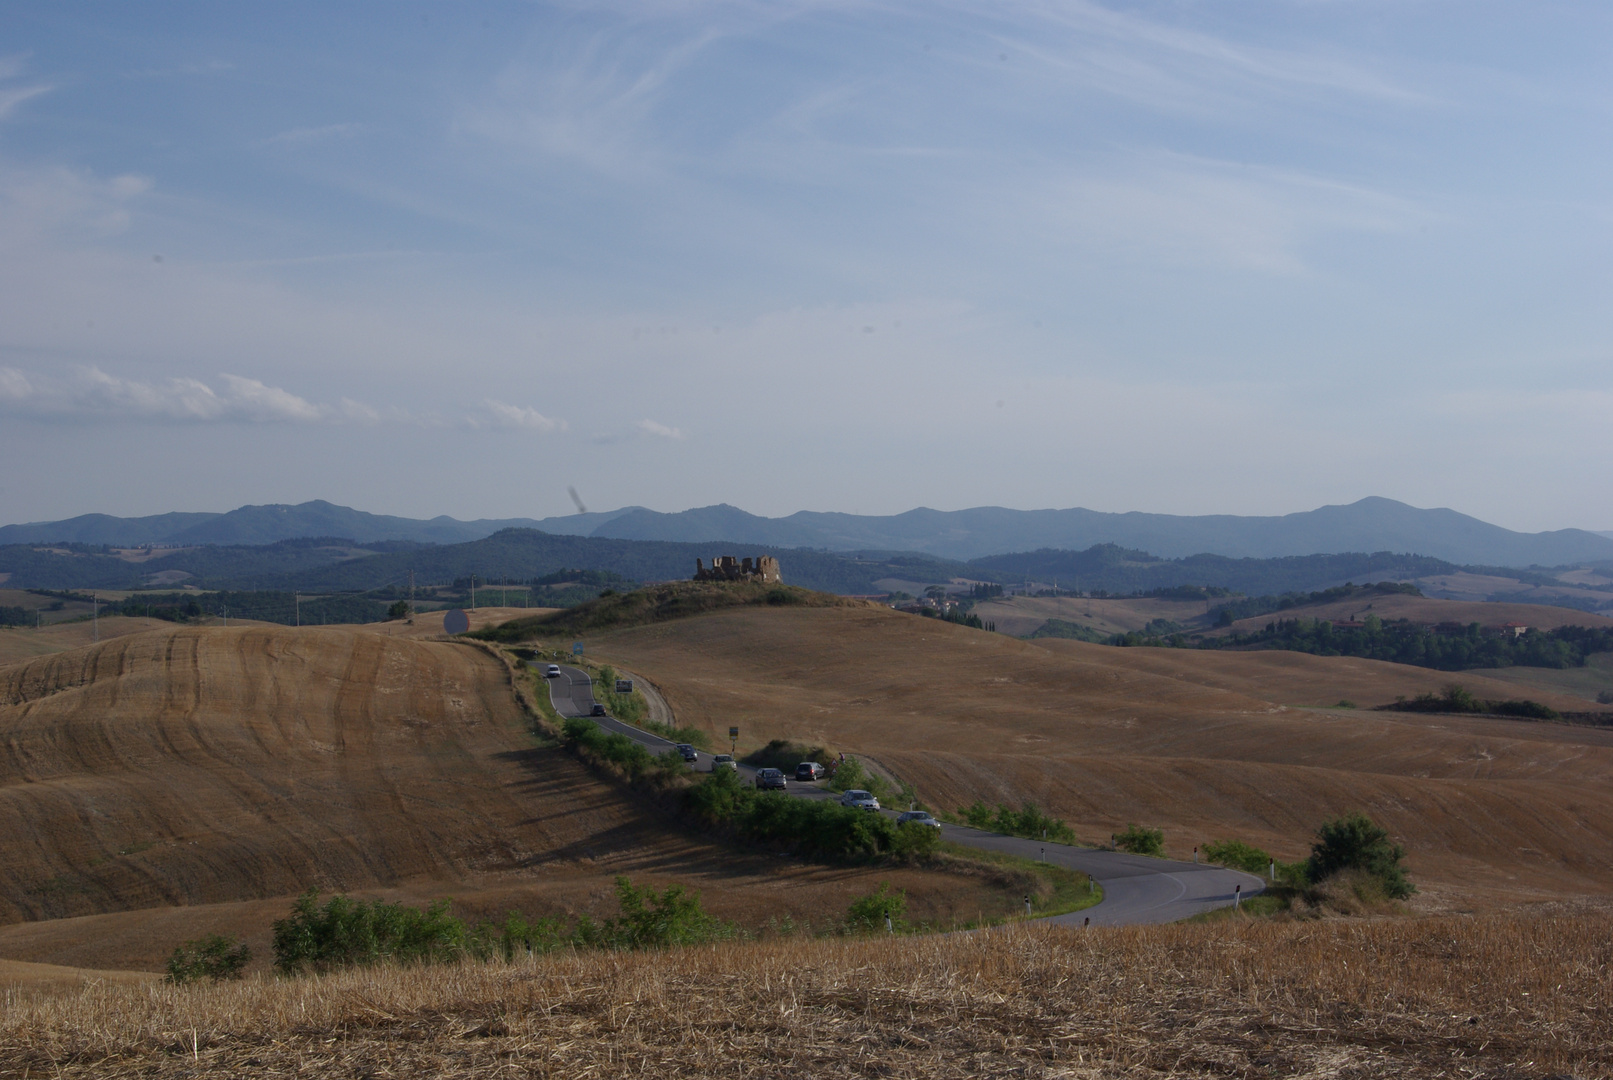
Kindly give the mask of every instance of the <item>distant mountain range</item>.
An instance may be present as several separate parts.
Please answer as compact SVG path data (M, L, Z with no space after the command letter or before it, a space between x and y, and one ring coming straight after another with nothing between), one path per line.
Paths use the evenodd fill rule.
M1168 558L1205 554L1244 558L1389 551L1429 556L1458 564L1519 567L1613 561L1613 536L1577 529L1518 533L1448 509L1422 509L1375 496L1350 504L1273 517L1107 513L1078 508L1027 511L988 507L946 512L921 508L888 517L802 511L783 518L764 518L725 504L666 514L639 507L542 519L423 520L372 514L318 500L297 505L245 506L225 514L175 513L133 519L91 514L63 521L0 526L0 544L40 544L58 541L119 545L258 545L309 537L341 537L365 544L386 541L452 544L482 539L507 528L529 528L560 536L727 545L742 546L846 552L916 552L951 561L1042 549L1084 550L1098 544L1114 544Z

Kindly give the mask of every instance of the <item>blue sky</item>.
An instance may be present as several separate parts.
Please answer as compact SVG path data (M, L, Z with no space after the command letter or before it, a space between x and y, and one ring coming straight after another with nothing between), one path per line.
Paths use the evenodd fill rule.
M724 500L762 514L999 506L1277 514L1376 494L1468 512L1516 529L1613 526L1613 9L1604 4L1419 0L1163 0L1159 3L488 5L10 5L0 17L0 504L4 521L326 499L380 512L466 517L565 514L573 484L594 510L635 503L670 511Z

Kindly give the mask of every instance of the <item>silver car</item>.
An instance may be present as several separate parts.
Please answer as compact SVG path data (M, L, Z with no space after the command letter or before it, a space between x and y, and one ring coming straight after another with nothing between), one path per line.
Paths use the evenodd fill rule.
M869 791L857 789L852 789L843 793L839 801L842 806L878 812L881 808L878 799Z
M941 823L928 812L919 810L913 810L899 814L897 821L898 825L910 823L941 829Z

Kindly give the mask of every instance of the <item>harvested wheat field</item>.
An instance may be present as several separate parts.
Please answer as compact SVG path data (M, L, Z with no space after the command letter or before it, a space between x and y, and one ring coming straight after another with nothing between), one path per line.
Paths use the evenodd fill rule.
M1373 614L1386 621L1405 619L1416 624L1430 626L1448 622L1465 625L1477 622L1483 626L1499 626L1511 621L1545 631L1565 626L1610 627L1613 621L1606 616L1569 608L1538 604L1465 601L1400 594L1362 597L1289 609L1236 621L1230 628L1208 632L1212 636L1223 635L1236 631L1245 633L1256 632L1275 620L1299 618L1338 620L1358 620Z
M153 618L112 616L99 619L98 626L89 621L46 624L41 628L0 628L0 666L94 645L97 634L102 642L130 634L171 627L172 623Z
M983 619L994 623L998 632L1013 636L1029 636L1051 618L1072 622L1105 634L1141 631L1151 620L1164 619L1185 624L1194 619L1202 619L1207 609L1205 601L1183 601L1153 597L1131 598L1092 598L1016 596L980 602L972 610Z
M1320 821L1359 808L1381 821L1406 848L1423 907L1436 909L1606 893L1613 885L1613 730L1527 722L1305 708L1349 698L1364 707L1440 687L1451 675L1374 661L1283 653L1236 654L1104 647L1067 641L1023 641L876 608L809 609L752 607L615 632L590 639L590 652L652 680L683 722L718 734L738 723L744 749L781 736L870 756L915 787L932 806L1033 799L1096 843L1132 821L1164 829L1167 851L1182 858L1203 841L1242 838L1287 859L1302 858ZM1464 674L1461 680L1480 697L1512 698L1516 687ZM1558 708L1584 708L1583 700L1539 694Z
M659 887L674 881L702 890L711 912L753 928L783 916L820 925L842 916L851 900L886 879L910 892L914 918L948 922L1006 910L1012 900L997 883L930 871L825 868L757 854L738 854L673 829L659 809L637 803L559 750L538 745L513 697L505 668L482 650L462 643L400 639L351 628L168 628L0 669L0 958L85 968L156 968L178 942L210 932L242 934L266 957L268 924L288 911L291 897L309 886L412 901L451 895L471 918L505 912L616 914L611 878L620 873Z
M1023 928L932 938L794 940L641 953L554 954L516 963L350 971L322 978L184 987L88 985L75 993L12 993L0 1025L0 1077L438 1077L706 1076L1140 1078L1196 1076L1362 1078L1607 1076L1613 1068L1613 920L1600 911L1354 922L1243 922L1089 931Z

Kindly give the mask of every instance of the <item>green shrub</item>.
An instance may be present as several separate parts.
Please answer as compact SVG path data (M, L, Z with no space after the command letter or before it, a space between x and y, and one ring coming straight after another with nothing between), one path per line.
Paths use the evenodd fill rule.
M620 733L607 733L589 717L570 717L562 722L562 738L574 749L581 748L589 755L620 768L632 781L646 780L653 785L664 784L689 772L687 765L676 751L668 751L658 756L652 754L641 744Z
M387 618L394 620L408 616L411 612L409 603L405 600L399 600L392 604L387 610Z
M647 886L635 887L625 875L615 878L615 887L622 915L597 929L597 943L605 947L620 949L657 948L701 943L731 937L735 933L731 926L704 912L698 892L689 893L680 885L669 885L660 895Z
M377 900L367 903L336 894L320 908L317 889L310 889L295 902L291 915L273 924L273 946L276 970L289 975L308 970L319 972L389 960L399 962L428 962L452 958L468 952L465 923L448 914L449 900L439 900L419 910Z
M1114 836L1114 846L1116 850L1124 850L1138 855L1161 856L1163 852L1163 830L1144 828L1131 822L1126 830Z
M1018 811L1000 803L993 809L978 800L970 806L958 809L957 818L974 828L1033 839L1046 839L1052 842L1074 845L1077 841L1073 831L1061 820L1048 817L1032 802L1026 801Z
M1404 849L1390 842L1388 832L1362 813L1356 813L1324 823L1318 830L1318 839L1306 864L1306 875L1311 882L1320 883L1342 871L1359 870L1379 880L1386 895L1394 900L1406 899L1416 891L1400 863L1404 856Z
M916 826L898 828L891 819L875 813L841 806L838 802L790 798L776 793L763 793L744 783L736 773L725 770L712 773L685 794L687 811L705 826L728 829L748 839L786 845L801 855L832 860L864 861L883 857L904 858L933 852L936 839L920 833L937 833L935 829Z
M1263 850L1238 840L1217 842L1203 844L1202 851L1206 861L1264 876L1268 873L1272 857Z
M906 927L904 916L907 902L905 891L892 890L887 882L880 882L877 890L852 901L845 921L848 932L857 933L882 932L886 930L886 920L890 919L891 930L900 930Z
M215 934L189 941L174 949L167 962L167 981L178 984L193 982L205 978L215 982L241 978L244 969L252 955L250 948L230 937Z
M612 717L634 724L641 724L648 711L648 702L636 689L628 694L616 694L615 687L618 674L612 666L604 664L593 678L595 699L604 704Z

